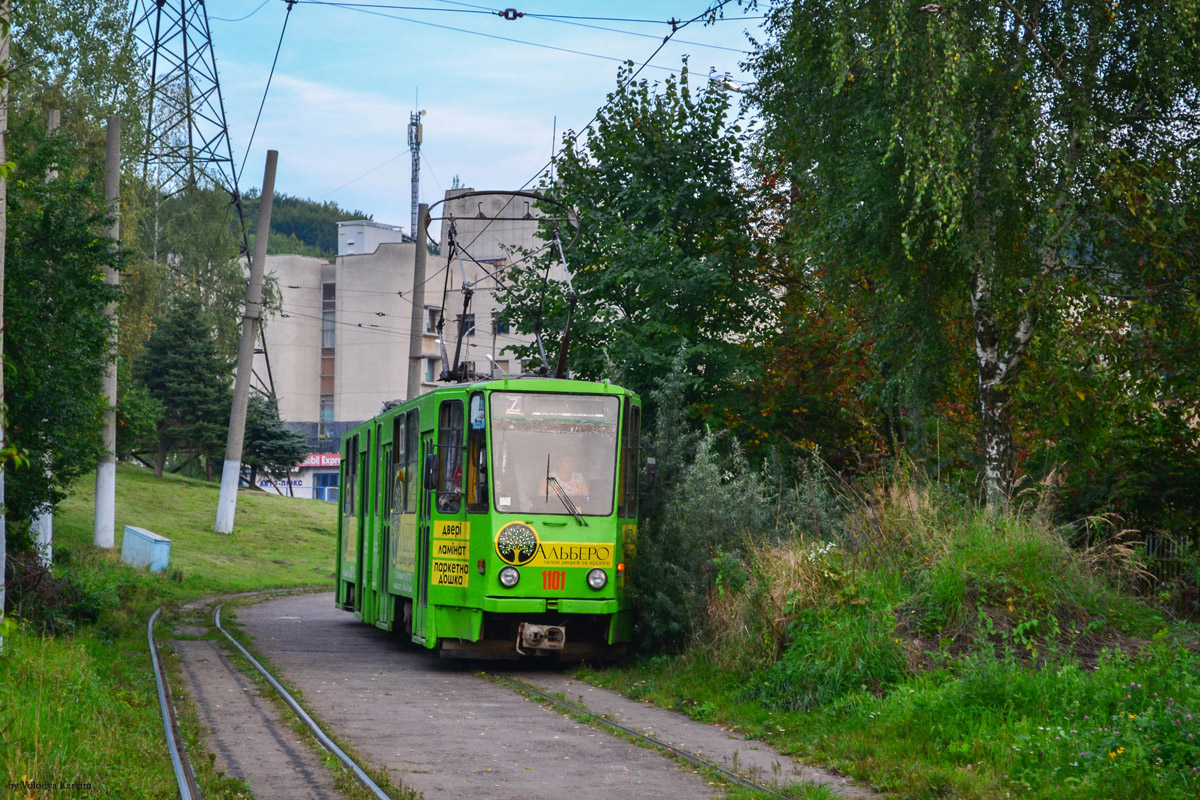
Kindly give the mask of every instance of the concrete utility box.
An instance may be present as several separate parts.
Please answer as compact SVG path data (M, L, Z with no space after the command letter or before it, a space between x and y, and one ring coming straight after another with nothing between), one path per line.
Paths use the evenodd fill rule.
M135 567L149 566L151 572L160 572L168 567L171 540L140 527L125 525L122 547L122 562Z

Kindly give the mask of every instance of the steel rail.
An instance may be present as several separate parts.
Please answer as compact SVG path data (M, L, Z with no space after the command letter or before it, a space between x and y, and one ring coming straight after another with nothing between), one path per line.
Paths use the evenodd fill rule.
M736 785L746 789L764 792L781 800L788 799L776 789L750 780L708 759L675 746L618 722L605 715L598 714L582 706L568 702L542 691L523 679L491 673L483 674L518 691L535 695L540 699L568 712L585 717L602 726L606 726L663 751L672 756L680 758L693 765L717 772Z
M281 684L227 631L221 625L220 614L223 603L214 610L214 625L264 677L325 748L339 759L345 766L351 770L359 781L380 800L392 800L366 773L361 767L334 743Z
M158 652L154 631L155 622L162 610L160 606L152 615L147 626L147 636L167 742L179 790L181 800L201 800L201 796L194 772L188 759L178 727L177 715L173 703L170 699L170 690Z

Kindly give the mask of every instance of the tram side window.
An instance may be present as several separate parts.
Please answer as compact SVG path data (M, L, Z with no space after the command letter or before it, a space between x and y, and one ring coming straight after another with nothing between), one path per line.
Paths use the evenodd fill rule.
M621 499L618 512L621 517L636 517L638 504L638 450L640 431L640 409L626 401L626 421L624 426L621 468Z
M437 510L442 513L457 513L461 506L462 494L463 416L463 405L461 401L456 400L443 402L440 408L439 419L438 451L441 464L437 500Z
M405 468L405 500L404 509L405 513L415 513L417 509L418 491L418 460L419 424L418 411L414 409L406 413L405 450L406 455Z
M470 400L469 430L467 436L467 481L466 485L467 503L467 510L472 513L486 513L488 509L488 481L486 451L486 436L484 398L482 393L475 393Z
M344 468L345 477L342 494L344 514L352 517L357 515L356 501L357 497L357 468L358 464L357 437L353 437L348 443Z
M407 441L406 418L404 414L398 414L394 420L393 441L393 462L390 466L390 470L393 480L392 510L397 513L405 510L407 501L406 492L408 487L407 460Z

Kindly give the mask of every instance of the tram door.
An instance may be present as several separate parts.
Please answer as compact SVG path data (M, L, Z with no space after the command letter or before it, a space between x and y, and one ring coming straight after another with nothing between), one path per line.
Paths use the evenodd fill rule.
M413 601L412 626L413 640L423 644L425 640L429 581L429 551L431 518L433 493L436 488L436 476L431 480L430 471L427 467L429 456L435 452L435 442L433 431L423 431L421 438L422 469L420 476L420 505L418 519Z
M391 528L391 510L393 487L395 476L392 466L392 455L395 442L381 445L376 475L377 491L375 501L378 513L374 516L378 521L378 536L373 547L373 556L375 567L372 588L374 592L374 624L378 627L391 630L393 605L388 595L390 558L392 533ZM378 434L382 442L383 431L381 427Z
M369 513L370 495L368 488L370 484L370 468L371 434L369 429L358 453L357 474L355 492L357 503L356 558L357 567L356 584L359 588L355 593L355 611L362 615L364 590L366 587L364 570L370 571L365 562L369 555L366 542L367 522Z

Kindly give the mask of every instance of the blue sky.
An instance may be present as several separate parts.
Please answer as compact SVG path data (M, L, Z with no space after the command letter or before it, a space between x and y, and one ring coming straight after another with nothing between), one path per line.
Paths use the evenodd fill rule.
M614 85L619 60L645 61L670 31L668 24L613 20L691 20L713 0L621 2L540 1L515 7L521 12L607 19L553 20L529 16L509 21L495 15L468 12L506 8L443 0L362 0L359 7L299 1L290 12L278 62L253 143L246 149L287 12L284 0L206 0L235 161L246 159L241 188L259 186L267 148L280 151L276 191L364 210L381 222L410 226L411 161L405 136L411 110L425 109L420 188L422 202L436 202L457 174L464 185L479 189L518 189L550 159L557 117L557 134L586 125ZM749 48L746 31L758 34L760 12L728 3L725 21L706 26L699 21L679 31L641 74L651 80L663 77L689 55L692 73L729 73L735 82L747 79L740 66ZM439 10L405 10L383 6L405 6Z

